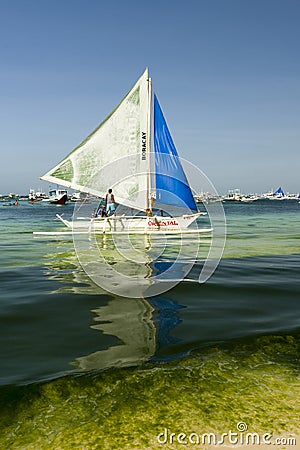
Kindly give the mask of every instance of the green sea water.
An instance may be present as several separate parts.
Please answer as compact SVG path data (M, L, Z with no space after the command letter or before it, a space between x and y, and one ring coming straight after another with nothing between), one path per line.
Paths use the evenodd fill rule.
M61 229L59 223L53 220L58 206L21 204L18 208L0 207L1 281L0 324L1 349L0 400L0 449L102 449L207 448L202 444L180 444L175 438L181 433L214 433L219 436L231 430L236 431L239 423L246 424L249 432L284 436L294 433L300 443L299 429L300 411L300 375L299 358L300 330L299 279L300 253L299 204L293 201L273 202L269 201L250 204L224 204L227 222L227 241L223 257L214 275L204 284L197 283L202 257L192 268L186 279L167 292L151 298L127 298L110 295L90 280L77 261L72 239L33 238L32 231ZM162 433L168 435L167 444L161 443L157 437ZM72 214L72 205L66 205L63 210L66 216ZM175 435L171 444L170 433ZM172 259L172 250L167 257Z

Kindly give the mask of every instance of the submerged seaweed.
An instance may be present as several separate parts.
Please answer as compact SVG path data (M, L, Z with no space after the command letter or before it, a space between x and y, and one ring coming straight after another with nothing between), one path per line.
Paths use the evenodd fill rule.
M66 377L42 384L5 388L1 390L1 448L20 449L116 449L125 448L134 449L161 448L156 438L165 428L174 433L196 433L200 434L213 432L220 435L229 430L236 430L237 422L246 422L249 431L257 433L272 433L281 435L298 431L300 418L299 336L283 335L259 337L196 351L183 359L167 363L151 364L138 368L126 368L106 371L98 374Z

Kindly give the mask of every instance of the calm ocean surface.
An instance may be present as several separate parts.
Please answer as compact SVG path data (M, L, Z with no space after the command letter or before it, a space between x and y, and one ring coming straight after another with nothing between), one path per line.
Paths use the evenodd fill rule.
M157 442L157 435L167 429L173 433L212 432L220 433L236 429L236 424L243 421L252 432L298 433L300 420L300 376L299 355L300 333L300 203L292 201L259 201L249 204L224 204L227 222L227 243L222 260L212 277L203 285L191 280L200 272L201 260L192 269L187 280L161 295L148 298L124 298L108 294L90 280L77 261L72 238L33 237L32 231L61 230L61 224L54 220L57 212L72 216L73 204L60 206L20 202L19 207L4 207L0 202L0 290L0 358L1 362L0 383L0 449L118 449L177 448L175 444L165 447ZM188 245L193 245L192 237L188 237Z

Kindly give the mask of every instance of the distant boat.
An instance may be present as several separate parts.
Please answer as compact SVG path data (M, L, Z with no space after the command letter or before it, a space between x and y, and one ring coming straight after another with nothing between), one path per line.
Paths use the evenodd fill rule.
M285 197L283 197L287 200L298 200L300 197L299 192L298 194L286 193L285 192Z
M273 197L273 199L277 200L281 200L285 198L285 194L281 187L280 187L274 192Z
M258 195L252 194L245 195L240 192L240 189L235 189L233 190L229 190L227 196L222 197L222 201L227 202L234 202L251 203L259 199Z
M30 189L28 197L29 202L32 203L38 202L49 198L45 192L42 192L42 190L35 191L34 189Z
M235 189L233 190L229 190L228 193L222 200L226 202L237 202L241 201L241 200L243 196L240 191L240 189Z
M4 203L3 206L19 206L19 202L17 198L14 202Z
M259 200L259 197L256 195L251 194L249 195L241 196L243 197L239 200L242 202L247 203L255 202L253 201Z
M52 204L58 204L63 205L67 202L68 198L68 194L67 190L63 189L51 189L49 192L49 202Z
M74 192L70 198L68 199L72 202L82 202L86 200L86 198L81 196L81 193L79 192Z
M206 193L202 192L198 194L196 194L195 193L194 198L196 202L197 203L205 203L203 204L212 203L220 202L221 200L221 198L215 195L211 194L207 192Z
M137 215L124 215L101 218L87 218L82 221L72 221L62 220L65 225L72 229L77 228L86 229L90 226L99 233L110 231L147 233L154 231L171 231L180 233L188 228L202 213L198 212L196 203L156 95L152 93L152 83L147 68L133 87L108 117L80 144L65 158L46 174L41 179L101 198L105 198L108 188L113 187L115 200L118 204L137 211ZM176 211L174 215L168 213L164 215L159 211L171 209ZM182 216L178 214L179 207L183 211Z

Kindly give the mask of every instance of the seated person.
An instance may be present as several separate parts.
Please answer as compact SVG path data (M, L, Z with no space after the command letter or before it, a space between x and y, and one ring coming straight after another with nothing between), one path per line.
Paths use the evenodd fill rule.
M107 217L107 212L105 211L105 207L104 205L100 205L98 209L96 214L96 218L99 217Z

